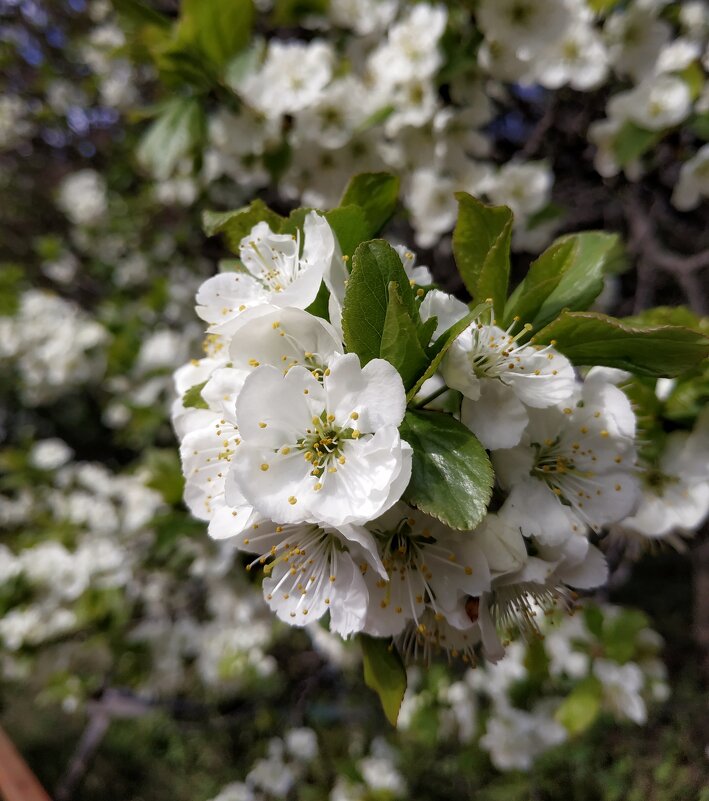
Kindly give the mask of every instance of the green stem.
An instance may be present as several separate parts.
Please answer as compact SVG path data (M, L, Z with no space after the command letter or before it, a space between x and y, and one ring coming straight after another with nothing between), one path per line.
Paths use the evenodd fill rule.
M450 390L445 385L430 394L421 401L416 404L414 408L423 408L436 398Z

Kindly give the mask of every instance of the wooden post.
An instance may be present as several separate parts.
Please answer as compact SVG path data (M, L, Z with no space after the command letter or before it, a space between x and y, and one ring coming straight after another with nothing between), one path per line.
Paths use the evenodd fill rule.
M0 794L5 801L51 801L51 800L1 727L0 729Z

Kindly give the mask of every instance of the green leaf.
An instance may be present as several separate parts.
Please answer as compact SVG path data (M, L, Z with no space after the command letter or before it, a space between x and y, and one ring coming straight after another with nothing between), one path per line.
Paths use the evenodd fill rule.
M401 437L413 447L412 477L404 496L410 503L455 529L471 530L484 518L492 494L493 470L486 451L469 429L449 415L433 411L408 411L400 428Z
M328 5L328 0L276 0L273 15L273 20L272 24L276 27L297 27L304 17L322 16L326 13Z
M362 173L353 177L349 182L341 199L339 206L355 205L362 208L370 230L369 238L378 234L393 214L396 208L399 190L399 177L382 171L374 173Z
M641 375L657 377L669 377L676 376L694 367L709 355L709 338L697 332L678 326L641 327L629 325L606 315L590 312L564 312L554 321L541 330L532 341L537 344L546 344L554 341L555 347L576 365L601 365L623 369Z
M364 679L366 686L375 691L378 695L385 714L392 726L396 726L399 712L406 689L407 683L406 672L403 663L399 654L393 647L390 640L375 638L363 634L359 636L361 644L363 657Z
M623 322L632 325L679 325L702 332L709 333L709 320L704 321L686 306L660 306L645 310L635 315L623 318Z
M180 4L180 16L176 32L179 45L202 54L220 72L230 59L249 44L254 15L253 0L183 0Z
M165 29L172 27L172 22L170 18L150 7L149 4L140 0L112 0L113 6L120 15L137 23L150 25Z
M564 215L566 208L552 201L539 210L530 215L526 220L525 226L526 230L530 231L540 226L553 220L557 220Z
M170 177L178 163L184 158L192 154L202 142L205 136L206 122L204 112L198 100L191 98L174 98L163 105L160 113L143 136L138 146L137 153L138 162L158 180L164 180Z
M357 126L355 130L355 134L360 134L384 122L392 115L395 110L394 105L386 105L376 110Z
M604 625L602 638L606 657L622 664L626 663L633 659L638 645L637 639L640 632L647 628L649 624L647 616L639 610L633 609L623 609L614 617L608 618L604 621Z
M456 263L464 283L474 301L479 302L491 299L496 314L502 318L507 293L510 265L510 251L513 217L512 211L507 206L487 206L463 191L454 195L458 201L458 217L453 235L453 251Z
M588 604L583 607L583 615L585 624L588 630L597 638L601 638L604 619L603 611L596 604Z
M556 721L563 725L570 734L574 735L579 734L589 728L596 719L600 711L603 688L601 682L594 676L589 676L576 686L557 709L555 715Z
M656 379L652 378L634 376L629 380L623 382L620 387L631 402L637 423L637 432L636 439L639 454L643 460L649 464L657 464L664 451L666 436L661 419L663 403L658 399L655 389Z
M577 249L577 242L571 237L556 241L543 252L530 266L526 276L510 296L505 306L504 327L509 326L515 317L519 317L522 322L529 322L535 318L548 296L556 289L564 273L568 269Z
M347 205L330 210L324 215L336 236L343 254L351 258L358 245L372 238L371 227L367 220L363 209L355 205Z
M298 207L290 212L288 218L282 219L280 224L279 233L294 235L299 231L303 230L305 218L313 209L309 207Z
M592 231L560 237L532 263L526 276L510 297L506 305L504 319L507 327L517 315L524 322L532 324L534 330L538 330L551 321L564 309L575 311L585 311L601 292L604 285L604 277L610 273L619 271L624 266L624 254L618 235Z
M700 62L695 60L682 70L676 73L687 85L690 91L692 101L694 101L701 95L705 85L705 74Z
M430 344L438 324L438 318L434 316L423 322L419 322L418 329L418 338L421 345L424 349L428 348Z
M688 126L692 133L700 139L705 142L709 141L709 112L704 112L693 116L689 122Z
M620 0L589 0L588 4L591 10L599 14L605 14L619 4Z
M237 91L246 77L255 71L261 60L265 49L265 43L263 38L255 37L251 42L248 47L239 52L235 57L230 60L226 68L224 77L226 83L233 91Z
M628 119L617 133L613 142L613 149L618 163L622 167L639 158L651 149L664 136L664 131L650 131L642 128Z
M438 337L436 341L428 350L428 354L431 359L430 365L407 394L407 401L411 402L418 393L426 380L432 377L438 369L447 351L462 332L483 313L491 308L489 304L483 303L478 305L464 317L455 323Z
M389 300L389 285L392 281L397 285L401 302L408 315L415 320L419 318L412 290L398 254L388 243L382 240L373 240L359 245L355 251L352 261L352 271L348 281L343 304L342 321L345 343L348 351L357 353L363 366L374 358L380 357L382 339Z
M330 293L324 282L321 282L321 284L315 299L306 309L306 311L313 315L321 318L329 322L329 303Z
M664 416L671 421L684 424L692 424L703 409L709 402L709 365L707 365L703 374L693 375L688 379L680 381L667 399L664 408Z
M183 406L187 408L208 409L209 407L207 403L201 394L202 390L208 381L203 382L193 386L184 393L182 400Z
M401 300L397 282L391 281L388 286L388 302L382 334L380 350L380 356L390 362L399 372L406 389L412 386L420 375L426 370L429 360L419 341L416 324Z
M18 265L3 262L0 266L0 316L10 316L16 313L20 304L20 294L25 277L25 269Z
M262 157L262 161L265 168L269 171L272 180L275 184L287 169L291 161L292 155L292 147L287 139L284 138L278 145L265 151Z
M265 220L274 231L279 231L284 220L281 216L270 210L262 200L256 199L247 206L236 210L221 212L205 210L202 216L202 226L206 235L210 237L219 234L223 234L230 250L238 256L240 242L251 230L258 223Z
M145 465L149 478L146 485L160 493L168 504L173 505L178 504L182 499L184 487L184 482L179 457L176 450L172 448L152 448L147 451L145 458Z

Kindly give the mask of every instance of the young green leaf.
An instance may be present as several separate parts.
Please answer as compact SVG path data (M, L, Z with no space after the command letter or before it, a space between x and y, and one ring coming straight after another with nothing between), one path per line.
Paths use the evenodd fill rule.
M255 199L249 205L237 210L222 212L204 211L202 217L202 226L206 235L210 237L219 234L223 234L229 249L238 256L240 242L258 222L266 221L272 229L278 231L284 221L282 217L269 209L260 199Z
M405 389L411 387L428 366L429 360L419 340L416 324L409 312L402 303L397 283L392 281L388 286L388 302L382 334L380 350L380 356L390 362L400 373Z
M428 348L427 352L431 360L428 367L408 393L406 401L411 402L418 393L425 382L435 374L448 350L461 333L465 330L484 312L490 309L490 304L483 303L478 305L463 318L455 323L438 337L436 341Z
M294 235L303 229L305 218L313 209L309 207L298 207L290 212L289 217L281 219L279 233Z
M362 365L381 355L381 345L389 300L389 285L392 281L397 285L400 299L406 313L414 320L419 317L412 290L398 254L388 243L382 240L373 240L361 244L357 247L352 260L352 271L348 281L343 304L342 321L345 343L348 351L356 353L360 358Z
M554 343L555 347L576 365L602 365L627 370L636 374L657 377L678 375L696 366L709 355L709 338L698 332L678 326L665 326L649 327L631 326L619 320L602 314L590 312L563 312L558 318L540 331L532 340L536 344Z
M169 17L150 7L150 5L142 0L113 0L113 7L119 14L136 23L154 26L163 29L169 29L172 25L172 21Z
M510 296L505 306L504 327L508 327L516 316L523 321L530 322L535 318L545 300L557 287L564 273L569 267L577 250L577 241L571 237L565 237L554 242L531 264L525 277Z
M579 734L588 728L595 720L600 712L602 693L603 688L600 681L594 676L588 676L574 688L557 709L554 718L572 735Z
M159 180L165 180L170 176L180 160L191 154L204 138L206 127L205 113L200 102L194 98L178 98L169 100L143 136L138 146L137 157L140 164Z
M311 314L325 320L329 321L329 303L330 293L324 282L322 282L314 301L305 309Z
M407 684L406 672L403 663L399 654L393 647L390 640L371 637L362 633L359 637L362 649L365 685L377 693L388 721L395 727Z
M180 7L180 16L177 28L177 41L187 48L200 53L218 70L222 70L230 59L247 46L250 40L254 14L253 0L182 0Z
M207 382L206 381L193 386L186 391L183 396L182 401L184 407L188 408L209 409L208 405L201 394L201 392Z
M662 131L652 131L642 128L631 121L627 119L623 124L613 140L613 149L619 165L623 167L639 158L651 149L664 135Z
M532 263L526 276L510 297L505 308L504 323L507 327L517 315L524 322L532 323L533 330L538 330L555 318L562 310L581 311L587 309L603 289L605 275L619 270L624 263L623 252L618 235L593 231L563 236L558 239Z
M376 173L362 173L353 177L348 184L340 202L339 206L355 205L361 207L365 215L370 232L368 238L375 236L379 233L394 212L397 204L399 189L399 177L382 171Z
M358 206L350 204L333 209L325 213L325 217L330 225L338 240L342 254L351 258L358 245L372 238L371 227L368 222L363 209Z
M638 635L649 626L648 616L640 610L630 608L621 610L617 616L605 619L602 634L602 640L606 657L622 664L626 663L634 658L638 645Z
M453 251L456 263L464 283L474 301L479 302L492 299L496 314L502 319L508 286L510 265L510 251L513 217L512 211L507 206L487 206L463 191L454 195L458 201L458 217L453 235Z
M449 415L440 412L416 410L407 412L400 428L401 437L413 447L412 477L404 496L410 503L455 529L472 530L485 516L492 492L493 470L486 451L469 429Z

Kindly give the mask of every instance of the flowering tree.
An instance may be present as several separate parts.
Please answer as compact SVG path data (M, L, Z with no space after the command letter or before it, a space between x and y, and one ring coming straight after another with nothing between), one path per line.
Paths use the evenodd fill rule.
M353 0L291 2L92 0L52 4L2 1L4 85L0 99L0 189L3 199L0 320L0 518L7 533L0 544L0 710L5 724L57 798L95 798L103 785L132 798L142 763L141 792L157 799L381 799L460 795L566 798L569 786L597 797L643 792L647 776L669 776L667 801L697 793L702 782L698 713L700 650L690 639L689 572L697 570L695 623L701 640L701 527L709 511L706 284L707 13L702 3L574 1L441 3ZM23 700L31 697L56 724L37 736ZM182 756L160 773L165 737ZM164 713L155 742L148 730L157 708ZM66 730L75 757L50 737ZM187 716L198 733L178 728Z

